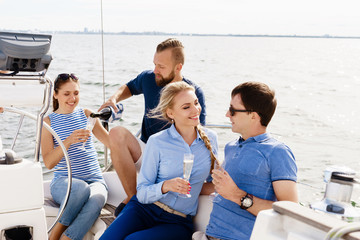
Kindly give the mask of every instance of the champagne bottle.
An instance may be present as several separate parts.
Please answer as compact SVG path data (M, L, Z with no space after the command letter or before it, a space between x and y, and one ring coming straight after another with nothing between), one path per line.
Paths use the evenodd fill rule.
M117 120L121 119L123 110L124 110L123 105L120 103L119 103L115 105L118 109L118 112L115 112L113 108L110 106L108 106L104 108L98 113L92 113L91 112L90 117L94 118L98 118L106 122L113 122Z

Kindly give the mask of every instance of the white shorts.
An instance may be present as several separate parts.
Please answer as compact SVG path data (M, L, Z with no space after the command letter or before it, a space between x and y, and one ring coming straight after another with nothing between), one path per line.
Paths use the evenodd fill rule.
M141 150L141 154L139 158L135 164L136 170L139 173L141 166L143 153L146 145L146 143L144 143L141 139L136 137L137 140L140 146Z

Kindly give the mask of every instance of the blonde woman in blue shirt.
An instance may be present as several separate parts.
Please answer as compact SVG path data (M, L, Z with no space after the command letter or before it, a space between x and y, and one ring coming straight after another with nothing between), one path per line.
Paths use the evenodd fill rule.
M109 227L100 239L177 239L182 240L191 239L193 228L192 216L196 214L198 203L198 198L204 182L208 178L213 167L217 152L217 137L215 133L207 129L203 129L200 125L199 117L201 109L193 87L183 82L176 82L166 86L161 93L159 105L151 113L152 117L158 117L168 120L172 127L151 136L147 142L142 165L138 178L137 195L132 198L117 218ZM183 158L186 153L194 154L194 162L189 182L183 179ZM184 198L178 195L191 193L191 198Z

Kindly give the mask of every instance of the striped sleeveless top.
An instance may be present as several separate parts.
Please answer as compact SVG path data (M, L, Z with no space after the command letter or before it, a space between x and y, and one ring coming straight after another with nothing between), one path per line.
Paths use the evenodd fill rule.
M89 183L98 181L103 183L106 186L105 182L102 175L93 141L93 135L91 134L85 144L85 150L82 150L82 142L73 144L69 147L68 152L71 164L72 172L72 177L85 181ZM63 142L74 130L86 128L87 118L83 109L84 108L76 108L71 114L59 114L54 112L49 115L51 126ZM60 169L67 166L64 156L54 168L60 170L54 171L54 178L52 182L59 177L67 177L67 169ZM53 136L54 148L60 145Z

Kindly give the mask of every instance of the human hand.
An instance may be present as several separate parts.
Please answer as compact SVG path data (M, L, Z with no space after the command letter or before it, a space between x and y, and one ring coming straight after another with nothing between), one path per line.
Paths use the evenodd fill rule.
M164 181L162 188L162 192L165 193L170 192L168 191L176 192L182 194L189 194L191 189L190 183L184 179L179 177Z
M116 99L115 99L111 97L103 104L102 104L98 110L98 112L100 111L104 108L108 106L111 106L114 110L116 112L120 111L119 110L116 106Z
M91 133L90 130L84 129L77 129L79 130L75 130L64 142L64 144L68 144L68 146L69 146L76 143L82 142L86 142Z
M4 112L4 108L2 107L0 107L0 113L3 113Z
M212 172L213 183L215 186L215 190L223 197L236 203L238 203L241 198L237 196L241 196L241 192L243 192L236 184L228 173L228 172L223 169L214 169Z

